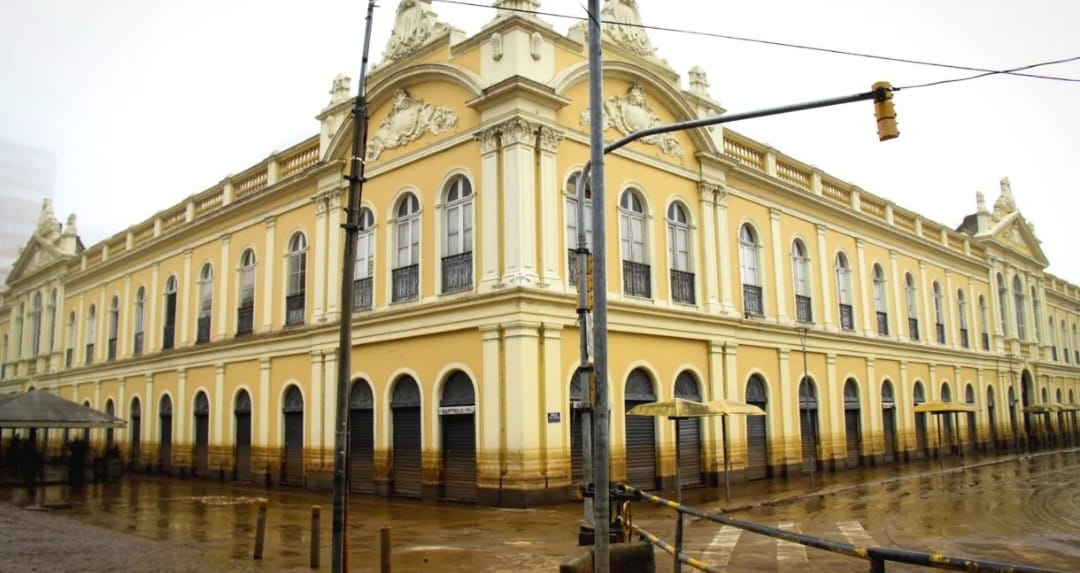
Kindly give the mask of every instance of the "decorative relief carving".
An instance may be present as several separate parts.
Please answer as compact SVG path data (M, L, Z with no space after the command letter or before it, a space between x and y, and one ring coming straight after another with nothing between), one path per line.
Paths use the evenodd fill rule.
M431 6L430 0L402 0L397 9L394 26L384 56L384 63L388 63L406 56L414 52L435 37L447 31L448 27L437 20L437 16Z
M543 40L541 34L538 32L533 32L530 37L530 48L531 56L535 61L539 61L541 59L542 53Z
M644 89L640 84L632 84L626 96L615 96L607 100L604 105L604 129L614 128L624 135L663 123L662 119L656 114L646 101ZM657 146L664 153L681 159L683 155L682 146L672 134L655 134L638 140L644 143ZM581 112L580 120L581 126L587 126L589 122L589 108Z
M495 152L498 148L498 144L500 132L498 126L485 129L479 132L475 136L475 138L480 144L482 154L487 154Z
M636 0L607 0L601 11L601 18L604 22L603 35L619 46L635 54L643 56L652 56L655 52L643 28Z
M493 61L500 61L502 58L504 53L503 42L503 36L499 33L493 33L490 39L492 49Z
M532 144L535 140L535 133L536 127L531 123L521 118L512 118L499 126L501 130L501 137L503 145L526 144Z
M557 152L559 146L565 135L561 132L558 132L546 126L540 126L538 130L540 137L541 148L545 151L552 152Z
M702 200L708 203L718 203L723 202L726 198L726 189L724 185L708 181L700 181L698 184L699 190Z
M449 108L436 106L411 97L406 90L400 89L396 92L391 112L381 123L378 129L368 144L367 161L375 161L384 150L399 148L427 134L434 135L457 126L458 116Z

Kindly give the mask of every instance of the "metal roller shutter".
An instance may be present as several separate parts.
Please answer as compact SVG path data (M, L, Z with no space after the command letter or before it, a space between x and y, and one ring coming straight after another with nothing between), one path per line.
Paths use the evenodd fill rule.
M159 458L159 464L167 468L171 465L172 453L172 423L171 416L161 416L160 420L161 424L161 430Z
M401 496L419 497L421 493L422 474L421 451L421 419L419 407L406 407L402 408L393 408L393 466L392 471L393 493Z
M625 448L627 483L632 486L647 490L655 490L657 478L656 470L655 431L655 418L642 416L625 416L625 434L626 441ZM626 400L625 405L626 411L637 405L645 402Z
M977 424L976 414L972 412L967 414L967 420L969 443L968 445L972 448L976 447L978 443Z
M803 471L808 473L816 466L816 437L814 434L814 429L817 424L817 410L800 409L800 418L801 438L803 461Z
M746 416L747 430L747 466L746 475L748 480L763 479L767 477L768 463L766 421L766 416ZM766 404L762 403L756 405L764 408Z
M571 421L571 479L573 483L578 483L583 481L583 439L582 428L583 420L582 409L570 409Z
M131 436L130 461L133 466L140 464L140 458L141 452L140 448L141 440L141 418L138 416L132 416L131 421Z
M846 454L847 467L857 467L859 463L859 410L849 409L845 411Z
M916 458L921 459L928 456L928 446L926 420L926 413L916 413L915 416L916 442L916 449L917 447Z
M476 483L476 464L474 418L473 414L440 415L442 426L443 473L444 471L443 497L459 501L475 502L477 494Z
M349 485L351 491L361 493L374 493L374 476L375 478L373 409L350 409L349 472Z
M237 413L236 416L236 479L239 481L251 481L251 417L250 413Z
M702 484L702 471L700 437L700 419L683 419L676 422L678 429L678 442L681 471L681 481L683 486L694 486Z
M285 422L284 472L282 482L289 485L303 485L303 453L304 449L303 438L303 431L304 417L302 412L288 412L284 414Z
M208 465L209 451L208 443L209 439L209 415L198 414L195 418L195 469L196 475L205 476L209 469Z
M886 462L890 463L894 462L896 458L895 413L892 408L885 408L883 411L883 431L885 443L885 448L884 457Z

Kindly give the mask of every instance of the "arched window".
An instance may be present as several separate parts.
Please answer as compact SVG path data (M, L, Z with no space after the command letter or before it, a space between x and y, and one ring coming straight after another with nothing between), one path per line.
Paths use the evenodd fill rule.
M908 323L909 338L914 341L920 340L919 327L917 293L915 281L911 273L905 273L905 295Z
M851 270L846 256L842 252L837 254L835 261L835 267L840 316L842 329L849 331L854 330L853 298L851 283Z
M174 348L176 323L177 301L177 281L175 276L170 276L166 282L164 293L165 298L164 305L164 313L162 347L164 349L169 349Z
M136 292L134 307L134 324L133 347L133 355L139 355L143 353L145 319L145 287L140 286Z
M805 243L800 239L795 239L792 244L791 255L795 294L796 317L799 322L813 322L811 281L810 272L810 261Z
M359 215L359 225L356 250L356 257L354 271L353 310L358 311L371 309L373 304L373 288L372 284L375 260L375 220L373 212L367 208L361 208Z
M66 338L65 367L71 367L73 364L76 333L76 317L74 312L70 312L68 319L66 331Z
M966 299L962 289L958 289L956 294L957 298L958 318L961 347L965 348L970 348Z
M392 302L398 302L418 299L420 242L420 210L419 203L415 195L407 192L400 200L396 212L395 226L396 230L396 256L395 267L392 272Z
M944 315L944 301L940 285L936 280L932 284L933 301L935 316L935 323L937 342L944 345L946 341L945 331Z
M114 295L110 304L108 324L107 355L107 360L115 360L117 355L118 326L119 324L119 297Z
M241 254L239 272L237 323L237 335L243 335L253 332L254 312L256 256L252 248L248 248Z
M751 225L747 223L742 225L739 230L739 254L741 279L743 287L743 300L744 314L748 316L764 316L763 291L759 260L759 243L757 234Z
M988 311L985 298L983 295L979 295L978 300L980 328L982 348L985 351L989 350L988 316Z
M56 326L58 299L58 292L55 288L51 290L50 299L47 310L47 322L49 331L48 336L48 341L47 352L52 353L55 349Z
M31 357L37 357L40 352L40 346L42 319L42 297L40 292L35 292L33 299L33 305L31 313Z
M1005 281L1001 273L997 273L997 282L999 309L999 318L1001 331L1004 336L1009 336L1008 319L1008 305L1007 301L1008 295Z
M695 286L691 247L692 243L690 236L690 224L687 211L681 203L674 202L669 205L667 216L667 225L672 297L673 301L689 304L695 304Z
M471 184L468 179L462 176L457 176L452 179L445 191L445 201L444 254L442 261L442 293L471 289L472 285L473 271L473 192Z
M209 342L210 338L212 315L214 278L212 266L208 263L201 268L198 287L199 301L197 320L197 332L196 343L204 343Z
M286 318L286 325L302 324L305 319L306 266L307 242L305 235L301 232L297 232L290 240L288 252L287 265Z
M651 270L649 264L646 235L646 216L641 198L636 190L628 189L621 196L619 208L620 234L622 246L623 276L623 290L626 295L651 298Z
M1017 337L1021 340L1026 340L1025 332L1024 307L1024 297L1023 286L1019 276L1015 276L1013 281L1014 305L1016 316L1016 327Z
M566 243L568 255L569 281L576 286L577 282L578 261L575 251L578 245L578 195L577 184L581 175L581 171L574 171L567 180L565 189L566 203L565 218L567 225ZM586 182L584 191L585 201L585 219L584 223L585 235L585 245L591 252L592 244L592 206L590 185Z
M94 363L94 344L96 337L96 305L90 304L88 312L86 326L86 349L85 364L89 365Z
M880 265L875 263L873 269L874 300L878 335L885 336L889 335L888 322L888 306L886 290L886 283L884 271Z

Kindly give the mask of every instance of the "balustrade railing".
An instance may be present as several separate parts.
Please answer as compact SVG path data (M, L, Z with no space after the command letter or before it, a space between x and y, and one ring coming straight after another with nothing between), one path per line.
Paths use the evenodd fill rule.
M85 364L89 365L93 364L94 360L94 345L95 344L91 343L86 345Z
M237 336L253 333L254 304L251 302L240 305L237 310Z
M795 299L796 305L796 317L797 321L807 323L813 322L812 305L812 301L811 297L802 295L796 295Z
M71 348L67 348L65 354L65 367L68 368L72 367L73 361L73 356L74 350Z
M888 316L886 312L877 311L876 314L877 331L878 335L883 336L889 336Z
M117 353L117 338L110 338L107 342L107 360L112 361L116 359Z
M467 290L472 287L472 251L443 257L442 262L442 292L446 293Z
M990 348L989 337L988 333L985 332L981 333L982 345L982 349L985 351L989 351Z
M672 294L672 299L676 302L688 304L695 304L694 273L672 269L670 275Z
M372 278L368 277L360 279L355 279L353 286L353 311L357 312L371 309L373 305Z
M840 303L839 307L840 313L841 327L843 330L850 331L854 331L854 324L853 309L852 305Z
M174 325L166 325L163 330L163 336L162 349L170 349L174 347L175 327Z
M415 264L410 266L400 267L392 270L392 302L399 302L418 299L418 289L419 265Z
M918 319L909 317L908 319L909 337L911 340L916 341L920 340L920 336L919 329Z
M298 293L286 296L286 325L304 324L305 316L305 292Z
M962 329L958 332L960 332L960 339L962 348L969 348L970 343L969 340L969 334L967 329Z
M143 351L144 337L144 332L136 332L133 338L133 355L141 355Z
M651 298L651 267L646 264L623 260L623 287L625 295L647 298Z
M211 320L211 316L202 316L198 318L197 325L197 332L196 343L206 343L210 341Z
M937 342L940 344L945 344L946 340L945 339L945 328L944 324L940 323L935 324Z
M743 284L743 300L744 316L754 316L759 317L764 315L763 294L762 287L757 285Z

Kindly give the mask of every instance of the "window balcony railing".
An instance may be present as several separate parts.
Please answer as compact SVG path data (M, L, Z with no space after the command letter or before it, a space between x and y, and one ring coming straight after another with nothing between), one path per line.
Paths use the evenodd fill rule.
M372 277L354 280L353 289L353 312L369 310L373 307Z
M67 348L65 354L65 367L68 368L72 367L73 361L73 356L74 350L71 348Z
M813 322L812 307L812 300L810 296L796 295L795 299L796 305L796 317L797 321L807 323Z
M885 312L876 311L876 315L877 331L878 335L883 336L889 336L888 314Z
M1080 364L1080 350L1076 350L1078 351L1075 351L1075 357L1076 363Z
M171 349L174 347L175 339L175 325L166 325L163 330L162 348L168 350L166 349Z
M754 316L759 317L764 316L763 294L762 287L757 285L743 284L743 298L744 316Z
M290 325L303 324L305 319L305 293L302 292L286 296L286 325Z
M909 337L911 340L916 341L920 340L919 326L918 319L909 317L908 319Z
M141 355L143 351L144 337L144 332L135 332L133 339L133 355Z
M623 260L623 283L624 295L646 298L651 298L651 269L650 265L631 261Z
M211 320L211 316L200 316L197 321L197 332L196 343L206 343L210 341Z
M253 333L254 306L253 302L247 302L238 307L237 312L237 336Z
M418 264L401 267L392 270L392 302L400 302L418 299L418 290L419 268Z
M443 257L442 262L442 292L447 293L467 290L472 287L472 251Z
M852 305L842 303L839 305L841 324L841 329L848 331L854 331L854 318Z
M116 359L117 353L117 338L110 338L107 342L107 360L112 361Z
M1057 348L1055 347L1051 347L1051 357L1054 362L1058 361L1058 355Z
M93 364L94 360L94 344L92 343L86 345L85 364L89 365Z
M936 337L938 344L946 344L945 333L945 327L943 323L935 323Z
M985 352L990 350L989 336L988 333L984 332L982 334L981 332L982 348Z
M671 269L670 275L672 294L672 299L676 302L688 304L695 304L694 273Z
M962 348L969 348L970 346L969 338L969 334L967 329L961 328L959 332L960 332L960 340Z
M1068 363L1070 362L1070 354L1067 348L1063 350L1063 357L1065 362Z

